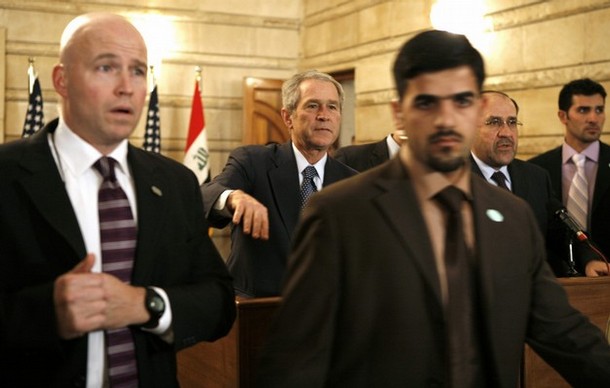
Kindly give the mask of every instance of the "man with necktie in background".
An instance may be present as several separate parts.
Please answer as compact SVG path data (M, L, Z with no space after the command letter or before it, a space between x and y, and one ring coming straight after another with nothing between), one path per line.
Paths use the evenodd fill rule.
M221 228L231 223L231 250L227 263L234 280L236 294L247 297L278 296L294 229L300 216L302 207L310 194L332 183L353 175L357 172L330 157L328 151L339 135L344 94L342 87L336 80L327 74L316 71L307 71L295 75L284 83L282 89L283 106L281 114L291 139L284 144L252 145L243 146L232 151L222 172L210 182L202 186L205 214L212 226Z
M92 13L79 16L67 25L60 42L60 63L53 68L53 85L60 98L60 117L31 137L0 146L0 332L0 384L7 387L178 387L176 351L204 340L212 341L225 335L231 327L235 314L234 296L229 275L219 254L208 236L197 181L191 171L177 162L132 146L127 140L137 125L146 98L147 50L141 35L127 19L114 14Z
M572 80L561 88L558 100L558 118L565 127L563 144L529 160L548 171L555 196L559 200L606 257L610 254L610 146L599 140L605 123L605 105L606 91L602 85L588 78ZM605 262L596 260L582 263L586 268L586 276L608 275L608 268Z
M553 208L555 201L548 172L537 165L514 158L517 153L520 122L518 118L519 108L517 102L505 93L498 91L483 91L482 96L486 103L471 150L471 166L474 173L481 176L491 183L512 192L529 203L535 215L546 242L548 261L557 276L567 276L572 268L584 272L582 263L589 263L591 259L599 259L598 255L582 242L574 242L573 251L574 268L570 267L571 263L567 243L569 233L553 212L558 209Z

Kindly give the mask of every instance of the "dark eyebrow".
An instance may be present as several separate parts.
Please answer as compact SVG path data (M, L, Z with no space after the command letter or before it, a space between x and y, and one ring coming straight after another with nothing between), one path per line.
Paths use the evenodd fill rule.
M419 95L414 99L419 100L432 100L437 101L449 99L451 100L467 98L472 98L477 97L475 93L471 91L464 91L466 92L462 92L454 94L442 96L433 95L429 94L422 94Z

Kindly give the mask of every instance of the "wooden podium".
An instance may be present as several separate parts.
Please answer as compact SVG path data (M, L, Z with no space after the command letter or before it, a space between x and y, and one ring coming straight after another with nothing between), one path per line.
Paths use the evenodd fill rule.
M232 329L227 336L213 343L201 343L178 352L178 378L182 388L246 388L253 387L259 353L264 342L271 322L280 302L279 296L274 298L236 299L237 317ZM571 304L580 311L605 332L610 312L610 276L601 278L562 278L558 280L566 290ZM524 360L522 372L522 388L570 387L563 379L526 345L524 352Z
M570 303L590 319L592 323L599 327L605 333L610 313L610 277L591 278L579 277L577 278L562 278L558 279L567 292ZM566 381L526 345L524 351L523 382L522 386L525 388L550 388L571 387Z
M237 297L236 302L237 316L233 326L228 335L212 343L204 342L178 352L178 378L182 388L246 388L253 387L259 353L262 347L274 314L280 303L280 297L245 299Z

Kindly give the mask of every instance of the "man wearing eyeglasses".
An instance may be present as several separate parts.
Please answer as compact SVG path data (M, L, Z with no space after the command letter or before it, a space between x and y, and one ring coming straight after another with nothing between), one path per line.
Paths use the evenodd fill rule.
M542 232L546 235L547 225L547 205L551 197L551 182L545 170L537 166L515 158L518 146L518 129L521 124L518 120L519 107L516 101L503 92L495 91L483 91L482 96L486 102L482 121L479 126L471 150L471 166L473 171L483 177L490 183L508 190L527 201L533 209Z
M549 173L555 195L575 218L598 246L604 255L610 255L610 146L601 142L600 138L605 120L605 105L606 91L602 85L590 79L586 78L572 81L565 85L560 92L558 104L558 117L565 127L564 144L529 160L546 169ZM599 260L587 264L585 271L587 276L608 275L607 265ZM576 161L582 157L582 168ZM577 215L582 212L582 221ZM576 201L581 201L580 205Z

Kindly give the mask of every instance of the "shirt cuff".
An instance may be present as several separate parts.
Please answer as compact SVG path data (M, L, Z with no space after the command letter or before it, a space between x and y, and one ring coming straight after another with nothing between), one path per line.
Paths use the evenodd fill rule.
M225 191L221 193L221 194L217 200L214 205L214 209L220 211L224 210L226 206L226 204L228 197L231 193L235 191L236 190L225 190Z

